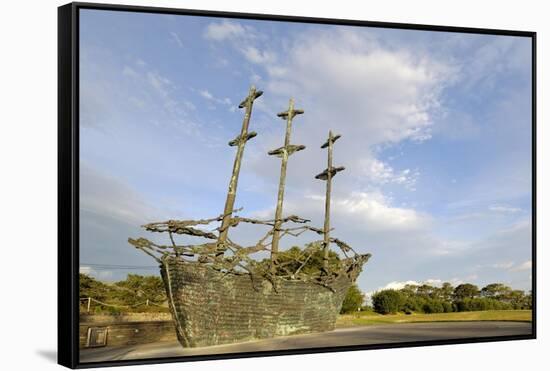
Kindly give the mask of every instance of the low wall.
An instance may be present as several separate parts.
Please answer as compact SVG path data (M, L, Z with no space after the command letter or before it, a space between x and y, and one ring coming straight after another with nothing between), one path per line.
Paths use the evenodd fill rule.
M121 346L150 343L159 341L176 340L176 336L174 324L169 313L127 313L129 314L109 315L80 315L79 334L80 349L88 347L88 332L89 328L106 328L107 333L106 346Z

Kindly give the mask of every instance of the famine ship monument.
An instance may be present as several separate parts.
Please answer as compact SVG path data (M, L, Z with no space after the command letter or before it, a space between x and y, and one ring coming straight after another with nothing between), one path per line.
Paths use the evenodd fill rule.
M340 136L329 132L327 141L320 147L328 150L327 168L314 178L326 181L326 191L324 225L322 229L310 226L308 220L295 215L282 216L287 164L290 156L306 147L290 143L293 119L305 111L295 108L291 98L287 110L278 114L286 123L284 145L267 153L281 158L280 178L274 219L262 220L237 216L234 206L242 159L246 142L258 134L248 130L254 101L263 94L252 86L247 97L238 105L245 110L241 133L228 144L237 148L234 164L223 214L210 219L192 220L171 220L146 224L142 227L149 232L167 233L170 241L169 245L160 245L144 238L128 239L129 243L154 258L159 264L179 342L184 347L207 346L280 336L333 330L346 293L360 273L371 254L358 254L343 241L330 235L330 214L332 178L345 168L332 166L333 145ZM269 229L254 246L242 246L232 240L230 231L242 223L250 223ZM279 241L285 236L300 236L306 231L324 238L310 243L296 256L286 256L284 251L279 251ZM176 243L176 234L204 238L209 242L188 245ZM270 259L255 259L250 255L263 252L270 254ZM198 227L222 222L213 232ZM342 251L343 258L330 251L331 243ZM313 260L322 261L313 269Z

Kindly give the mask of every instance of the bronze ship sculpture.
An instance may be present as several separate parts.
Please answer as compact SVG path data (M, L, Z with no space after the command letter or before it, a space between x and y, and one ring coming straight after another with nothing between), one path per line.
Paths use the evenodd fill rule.
M171 220L146 224L142 227L147 231L168 234L167 245L158 244L144 238L128 239L129 243L152 257L159 265L178 339L183 347L199 347L246 341L271 337L333 330L347 290L355 281L371 254L358 254L344 241L330 236L330 211L332 178L345 168L332 166L334 143L341 137L330 132L327 141L320 147L328 151L327 168L315 177L326 182L325 213L323 229L308 225L310 221L295 215L283 216L283 204L288 158L306 147L290 143L293 119L305 111L295 108L291 98L287 110L278 114L286 123L284 145L267 153L281 158L280 176L275 216L270 220L255 219L238 216L234 206L243 153L247 142L258 134L248 130L254 102L263 94L252 86L247 97L238 105L245 110L241 133L228 144L237 148L231 179L223 213L211 219L189 220ZM247 223L265 227L269 230L254 246L241 246L230 238L229 231L242 223ZM307 244L299 253L291 256L279 250L279 241L286 236L299 236L307 232L324 238ZM207 242L200 244L179 244L174 237L182 235L204 238ZM198 227L221 222L219 228L209 231ZM343 253L343 259L329 249L332 243ZM250 255L262 253L271 257L259 260ZM314 269L313 260L321 261Z

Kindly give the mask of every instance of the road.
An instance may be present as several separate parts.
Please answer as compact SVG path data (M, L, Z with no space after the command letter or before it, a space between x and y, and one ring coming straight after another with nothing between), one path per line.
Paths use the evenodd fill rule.
M195 355L231 353L306 348L352 345L381 344L388 343L467 338L514 335L525 335L531 333L531 323L523 322L505 322L487 321L485 322L442 322L420 323L390 324L345 328L341 328L330 332L274 338L242 343L196 348L182 348L177 341L163 342L122 347L115 347L84 349L80 352L80 362L92 362L112 360L124 360Z

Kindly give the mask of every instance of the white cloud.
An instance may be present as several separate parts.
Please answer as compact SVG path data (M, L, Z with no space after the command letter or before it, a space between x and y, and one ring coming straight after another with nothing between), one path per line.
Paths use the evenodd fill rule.
M380 258L380 254L405 254L414 253L416 258L440 254L445 242L429 234L429 229L433 219L429 216L411 209L392 205L391 200L379 193L354 192L347 195L339 195L332 198L331 226L333 230L331 236L343 239L361 253L372 253L376 258ZM324 195L318 194L311 194L305 195L290 193L285 199L283 214L288 215L294 214L312 220L311 225L319 227L323 226L324 206ZM274 208L268 208L252 213L253 217L264 219L272 218L274 214ZM306 234L304 241L296 240L298 244L312 238L318 238L318 235ZM294 243L292 238L288 238L285 243Z
M336 155L351 172L349 179L364 186L370 183L375 185L396 184L413 191L420 173L419 169L397 169L378 158L375 150L378 146L395 144L405 140L421 142L430 139L433 112L440 109L439 94L452 72L451 68L425 55L411 53L403 49L387 49L367 32L357 32L349 29L331 32L316 31L299 34L293 34L293 38L276 45L263 43L265 36L252 27L225 21L210 24L204 33L207 39L218 41L227 41L250 62L259 65L267 75L262 87L270 97L269 102L260 100L255 108L266 113L278 112L284 108L289 97L294 97L306 112L298 121L293 131L294 141L315 148L323 141L330 126L343 136L347 150ZM292 158L294 174L303 174L306 166L314 163L319 154L307 151ZM280 146L280 133L271 130L274 136L259 138L263 148ZM271 160L257 155L258 164L254 164L260 173L264 174L271 168L264 163Z
M238 38L245 37L247 33L247 29L243 26L238 23L226 20L222 20L224 21L211 23L206 29L204 36L208 39L217 41L232 40Z
M167 99L169 95L168 91L173 85L171 81L158 73L156 72L150 71L146 73L147 80L149 83L155 90L159 95Z
M264 49L256 45L263 39L263 35L250 26L245 26L235 22L225 20L221 22L215 22L208 25L204 34L205 39L217 42L225 41L230 43L237 50L238 50L247 61L254 64L266 64L276 62L276 53Z
M138 73L132 68L128 66L124 66L123 69L122 74L129 77L136 78L138 75Z
M490 207L489 205L489 210L495 212L499 213L503 213L507 214L520 212L523 210L520 208L513 207L506 205L491 205Z
M208 146L218 145L218 140L211 136L203 136L200 130L201 125L192 115L196 108L191 101L182 96L175 82L156 70L147 67L146 63L137 58L134 66L122 65L120 71L121 80L105 78L102 74L106 74L110 71L103 71L90 74L90 68L85 59L82 71L81 96L81 125L108 132L110 127L123 124L129 112L135 113L136 108L145 115L143 120L132 121L132 125L149 122L161 128L169 127L169 130L176 130L186 135L191 135ZM228 105L227 98L216 100L223 104ZM146 115L155 115L146 119Z
M413 285L418 286L424 284L421 282L416 281L412 280L408 280L410 281L393 281L378 289L377 291L385 290L389 289L398 290L402 289L407 285Z
M80 210L90 212L108 219L114 219L121 222L132 225L140 225L159 217L160 211L147 203L141 195L122 180L102 173L90 167L85 164L81 164L80 171Z
M87 266L80 266L79 269L79 273L85 274L87 275L91 275L93 271L93 269L91 267Z
M500 269L508 269L515 265L513 261L508 261L506 262L501 262L493 264L490 265L491 268Z
M211 100L213 99L213 95L208 91L206 90L202 90L198 92L200 93L199 94L204 98L209 99L207 100Z
M268 51L262 51L252 46L247 46L242 49L243 54L250 62L258 64L269 63L273 62L275 59L275 54Z
M415 190L414 186L420 174L418 170L412 171L408 168L397 172L389 165L373 157L368 157L362 160L361 169L364 174L369 177L372 182L379 184L386 184L391 183L403 185L410 190Z
M332 218L334 226L346 226L346 228L357 228L363 232L389 234L387 238L392 239L391 233L414 232L425 231L433 221L429 215L418 212L413 209L393 206L388 198L379 192L354 192L345 196L334 196L331 202ZM285 199L284 214L295 214L307 218L312 218L315 223L320 223L324 214L324 195L308 194L296 198L290 195ZM274 210L271 208L255 212L255 216L262 218L273 216Z
M223 98L219 98L215 97L212 93L205 89L206 90L201 90L199 91L199 95L209 101L224 105L232 105L231 99L227 97Z
M446 254L459 254L458 256L463 258L480 259L484 259L483 264L477 264L477 268L488 267L497 268L497 264L505 265L512 261L518 261L514 257L517 253L522 255L530 252L531 236L531 221L526 219L496 230L489 233L489 234L471 241L466 241L459 242L455 248L449 250ZM498 263L494 263L494 256L498 256L503 261Z
M93 277L95 277L101 280L108 280L112 278L113 276L113 272L109 270L96 270L89 266L80 266L79 269L79 273L87 275Z
M453 69L429 56L417 54L398 48L388 49L365 31L354 31L349 29L332 32L313 31L295 35L275 52L255 46L262 55L272 55L260 65L266 75L260 88L266 91L269 101L260 99L255 108L269 115L283 110L287 106L289 97L295 97L297 105L305 110L305 114L296 119L293 130L293 142L306 145L308 149L292 157L288 178L304 179L304 188L310 180L302 176L312 171L312 164L318 163L321 171L323 155L316 148L325 141L329 128L342 135L335 149L335 161L346 167L347 171L338 181L339 187L354 189L376 189L385 185L399 185L413 192L421 173L421 168L399 168L379 157L379 150L408 140L420 143L430 138L433 118L441 109L439 94L452 75ZM251 148L275 148L280 146L282 135L280 131L271 129L261 135ZM271 172L272 160L267 158L262 154L252 158L251 164L260 176L274 180L275 172ZM339 146L345 146L346 151L339 151Z
M518 271L522 271L531 270L532 268L532 261L530 260L528 261L526 261L510 269L510 271L514 272Z
M177 33L175 32L170 32L170 34L172 38L181 49L182 47L183 49L184 45L181 39Z
M530 64L530 60L520 60L525 57L529 58L530 53L518 52L522 45L518 43L517 38L509 37L501 37L485 43L472 52L464 62L460 72L461 76L461 84L464 88L472 90L478 89L493 89L499 77L504 71L522 68Z
M273 92L285 96L295 96L305 103L314 104L316 118L321 118L326 121L333 120L334 124L359 134L363 145L375 145L387 143L395 143L406 139L425 140L429 138L432 110L439 108L438 95L451 72L448 66L422 55L416 55L404 50L389 50L363 33L346 30L338 32L312 32L299 36L284 53L289 57L279 64L270 67L268 71L277 71L270 77L268 88Z
M335 198L332 202L337 214L341 214L345 213L348 217L361 225L368 225L369 229L386 230L416 230L425 228L430 222L430 218L426 215L421 214L413 209L397 207L391 206L388 199L380 193L355 192L344 198Z

